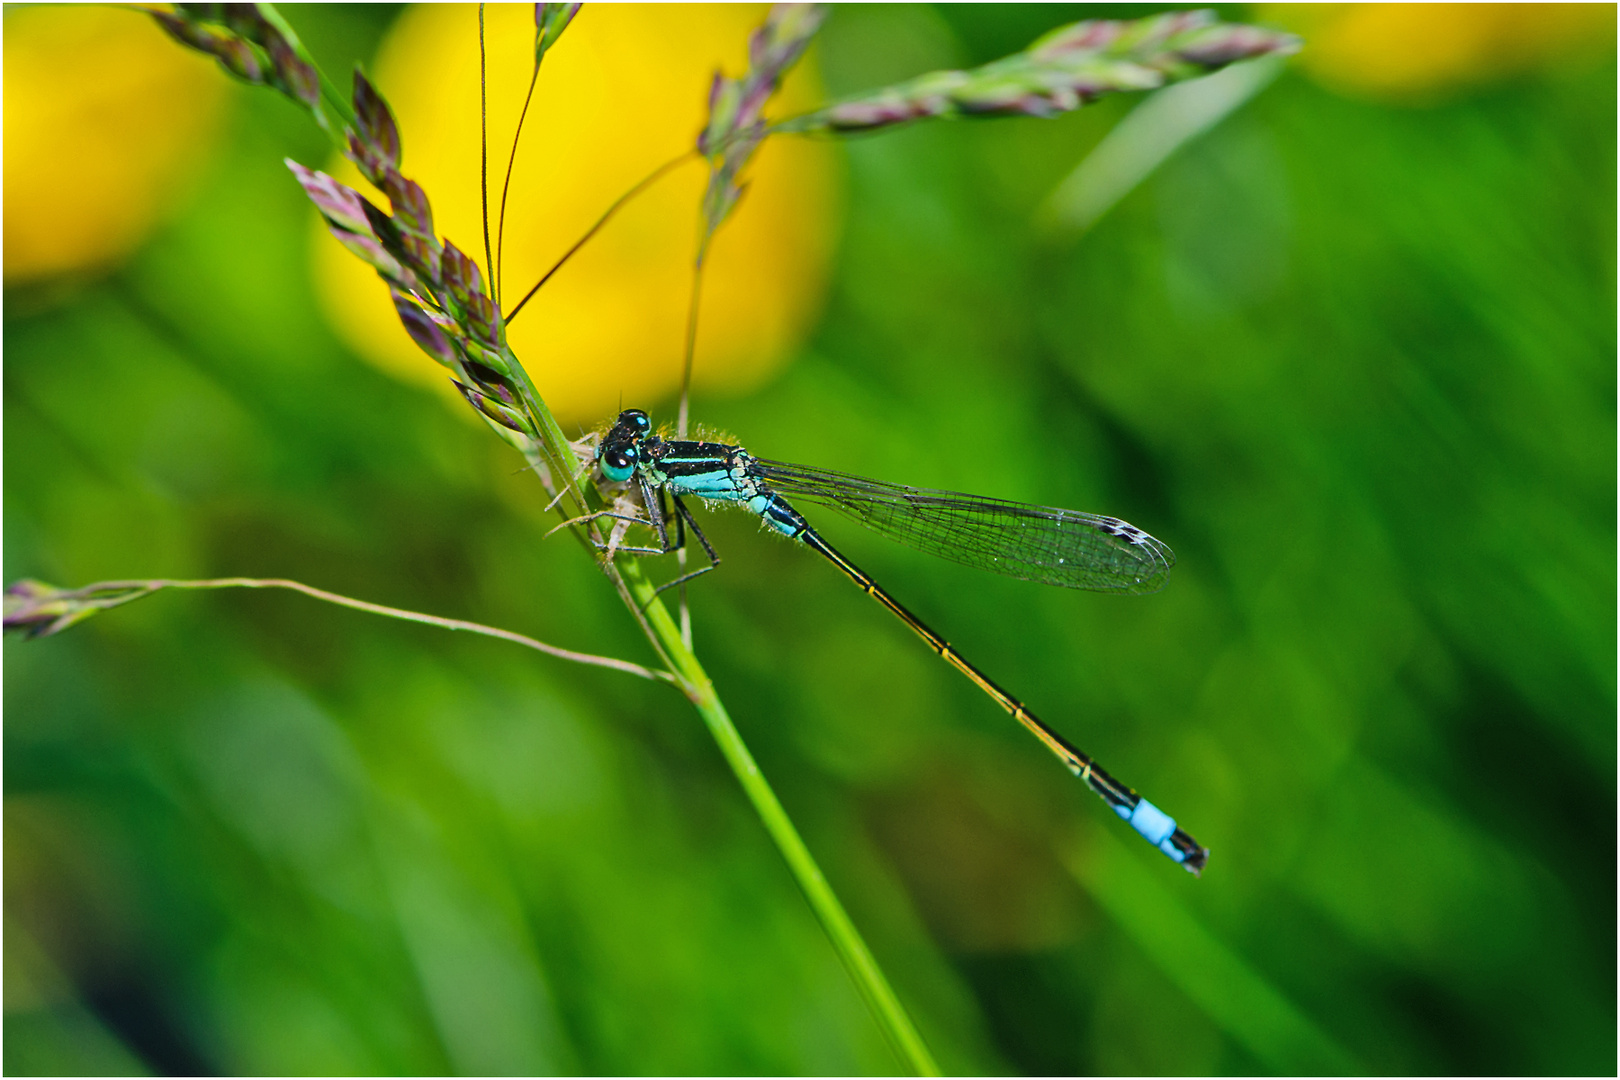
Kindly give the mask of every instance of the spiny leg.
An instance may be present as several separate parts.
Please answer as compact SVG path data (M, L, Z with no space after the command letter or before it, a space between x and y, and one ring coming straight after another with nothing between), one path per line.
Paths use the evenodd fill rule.
M548 537L561 529L577 525L586 524L602 518L627 522L633 524L652 525L648 519L633 515L622 514L611 510L605 509L588 513L565 520L552 527L544 536Z
M548 536L565 527L586 523L603 518L635 525L651 526L651 521L638 516L621 514L608 510L601 510L564 521L551 529L544 535ZM639 555L650 555L667 554L669 549L665 547L649 547L617 544L610 542L603 542L592 535L587 537L587 542L599 552L622 552Z
M677 604L681 641L689 651L693 644L691 610L686 586L683 582L677 589ZM676 561L678 576L685 575L688 561L688 550L685 543L684 520L677 517L677 527L679 544L676 554ZM662 500L667 489L660 489L660 507L662 510Z
M685 528L689 526L703 548L710 561L710 565L682 575L657 587L655 594L687 582L717 568L720 564L720 560L715 550L702 531L689 509L678 496L672 496L677 528L676 548L684 547L685 537Z
M684 545L683 533L674 545L670 543L667 528L668 515L663 506L663 501L666 490L662 485L657 490L655 499L653 489L645 477L638 477L638 482L650 525L657 535L661 546L660 554L666 554Z

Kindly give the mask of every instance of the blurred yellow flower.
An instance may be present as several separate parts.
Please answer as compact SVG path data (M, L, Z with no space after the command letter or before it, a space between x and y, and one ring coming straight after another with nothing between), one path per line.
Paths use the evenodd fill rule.
M4 276L8 285L116 264L140 242L172 202L182 179L198 162L226 91L226 79L212 61L178 46L144 14L107 7L71 6L8 7L4 23Z
M545 59L513 173L504 233L503 307L509 309L615 199L659 165L691 147L704 120L709 82L718 65L735 75L744 68L747 36L767 9L752 5L587 5ZM678 388L704 166L693 159L632 202L530 302L510 328L511 344L558 417L591 423L624 404L652 403ZM696 386L736 393L756 386L790 356L818 308L834 233L836 162L828 145L781 138L768 141L750 171L752 184L733 218L720 230L706 267L695 379ZM478 9L469 5L426 5L406 11L378 56L375 81L395 111L404 147L403 171L428 192L437 232L484 265L479 189ZM339 330L361 354L389 371L450 390L444 371L409 340L378 277L321 230L314 252L322 299ZM487 17L490 230L493 244L507 154L532 69L532 7L490 4ZM817 104L819 88L805 63L786 84L778 111ZM332 166L347 183L361 184L351 166Z
M1462 90L1543 67L1573 54L1602 52L1615 47L1616 11L1614 4L1267 4L1260 7L1257 20L1301 32L1307 43L1299 58L1300 66L1329 86L1354 95L1399 102L1426 103L1452 96Z

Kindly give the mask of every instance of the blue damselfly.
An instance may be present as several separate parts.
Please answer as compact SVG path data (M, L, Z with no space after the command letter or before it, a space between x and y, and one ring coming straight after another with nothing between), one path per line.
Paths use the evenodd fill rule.
M1142 594L1162 589L1175 558L1169 547L1120 519L888 483L826 470L756 458L741 447L714 442L668 439L655 434L645 411L624 410L598 444L596 463L604 480L637 492L646 516L634 519L654 530L660 546L641 550L665 553L684 546L684 530L690 527L709 557L710 565L666 583L664 589L716 568L720 560L681 498L685 496L746 507L770 528L817 551L896 616L1021 723L1150 843L1196 875L1204 867L1208 852L1161 810L1107 773L970 662L833 547L785 500L784 495L838 512L899 543L968 565L1031 581L1074 588ZM672 543L668 525L673 516L676 535ZM673 515L663 506L666 494L673 505Z

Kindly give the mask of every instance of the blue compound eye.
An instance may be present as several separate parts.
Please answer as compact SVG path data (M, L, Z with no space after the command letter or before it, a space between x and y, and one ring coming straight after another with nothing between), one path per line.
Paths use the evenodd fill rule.
M622 450L616 449L608 451L602 455L600 465L603 475L612 482L624 482L633 475L638 455L634 447Z

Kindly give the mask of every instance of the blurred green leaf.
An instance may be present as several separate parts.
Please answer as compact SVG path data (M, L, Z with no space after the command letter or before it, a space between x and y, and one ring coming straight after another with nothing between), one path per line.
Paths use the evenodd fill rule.
M762 454L904 482L1119 514L1176 548L1172 582L1153 598L1083 597L1002 580L888 545L833 517L816 525L979 665L1184 821L1215 853L1202 881L1109 848L1110 820L1003 715L829 568L737 513L702 516L725 564L692 587L696 641L748 739L948 1071L966 1073L1267 1073L1342 1054L1371 1073L1606 1075L1615 1062L1615 69L1609 53L1421 110L1339 98L1291 72L1166 158L1070 246L1045 245L1030 224L1043 202L1125 112L1106 103L1040 124L922 125L845 145L851 192L832 293L812 345L766 387L697 400L694 414ZM894 1060L708 739L666 688L516 655L508 647L257 593L134 605L46 640L5 642L8 993L29 936L66 988L7 1012L9 1072L432 1074L498 1065L615 1074L887 1074ZM322 152L306 118L272 95L252 94L188 209L110 280L5 297L6 581L273 573L640 660L644 646L575 552L549 539L539 487L486 431L351 357L322 323L308 271L308 202L276 160ZM856 89L906 27L920 70L999 56L1061 17L1040 8L833 9L821 47ZM369 52L389 12L338 7L286 11L332 71ZM458 1000L462 961L480 956L491 974ZM343 56L301 19L338 22Z

